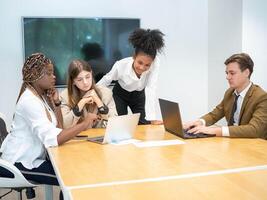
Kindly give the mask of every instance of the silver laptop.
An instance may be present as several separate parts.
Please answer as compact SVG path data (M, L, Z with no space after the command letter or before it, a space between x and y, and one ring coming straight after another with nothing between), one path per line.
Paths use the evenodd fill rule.
M116 143L125 140L133 138L134 133L140 117L140 113L134 113L136 114L131 114L118 116L110 117L108 121L104 136L89 138L87 138L88 141L95 142L101 144L112 143Z
M189 133L185 130L183 128L182 123L179 106L178 103L162 99L159 99L160 108L164 125L165 130L175 135L183 138L186 139L200 138L211 137L216 136L214 135L202 133L195 134Z

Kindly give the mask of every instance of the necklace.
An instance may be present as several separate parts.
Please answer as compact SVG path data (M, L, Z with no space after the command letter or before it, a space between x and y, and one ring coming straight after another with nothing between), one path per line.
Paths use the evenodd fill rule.
M38 93L35 89L34 87L33 87L29 84L26 85L29 90L37 97L43 102L45 108L46 114L50 122L52 122L52 118L49 112L49 111L53 111L48 104L43 96L39 94Z

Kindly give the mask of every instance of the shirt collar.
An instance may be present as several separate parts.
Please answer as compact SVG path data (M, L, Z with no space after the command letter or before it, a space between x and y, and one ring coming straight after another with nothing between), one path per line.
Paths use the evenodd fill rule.
M252 84L252 82L250 82L248 86L240 93L238 94L239 93L235 90L234 92L236 95L240 95L243 99L245 96Z
M130 75L131 73L133 77L136 77L136 79L139 79L136 74L133 68L133 66L134 60L132 56L131 59L132 57L131 62L128 63L128 71ZM146 71L141 74L140 78L147 75L147 74L151 72L150 71L154 70L151 68L154 68L154 64L155 58L154 60L151 64L150 68Z

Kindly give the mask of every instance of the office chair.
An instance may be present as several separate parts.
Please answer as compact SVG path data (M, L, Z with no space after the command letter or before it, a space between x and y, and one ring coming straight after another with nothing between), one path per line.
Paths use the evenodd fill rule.
M0 188L7 188L11 189L10 191L1 196L0 195L0 199L5 196L7 195L14 190L18 192L18 199L22 200L22 192L25 188L26 192L27 199L31 199L35 197L34 187L38 186L33 183L32 183L25 179L25 178L19 170L12 164L0 158L0 167L4 173L5 174L0 174ZM1 116L0 117L0 146L8 133L7 131L5 122ZM48 200L52 200L53 198L53 193L52 186L48 185L45 185L45 199Z
M7 176L5 177L0 176L0 188L10 188L11 190L7 193L0 197L1 198L5 196L11 192L13 190L19 192L19 199L22 200L22 192L25 188L26 190L26 195L28 199L31 199L35 197L35 194L33 188L37 186L31 183L27 180L25 178L19 170L12 164L2 159L0 159L0 167L5 168L3 169L7 172Z
M8 134L5 121L4 120L1 113L0 114L0 147L4 139L7 135Z

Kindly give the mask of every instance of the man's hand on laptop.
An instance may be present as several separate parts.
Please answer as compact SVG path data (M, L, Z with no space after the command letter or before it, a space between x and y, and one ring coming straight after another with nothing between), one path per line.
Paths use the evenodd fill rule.
M221 127L209 126L199 125L187 130L187 132L195 134L201 133L208 134L212 134L210 135L215 134L217 136L222 136L222 134Z
M186 130L190 130L195 127L202 126L203 126L203 124L201 120L199 119L197 119L197 120L189 122L183 124L183 129Z

